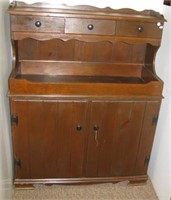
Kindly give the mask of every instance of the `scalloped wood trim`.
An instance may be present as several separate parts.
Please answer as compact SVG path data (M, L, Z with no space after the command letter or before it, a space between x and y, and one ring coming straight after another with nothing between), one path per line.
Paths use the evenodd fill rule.
M138 15L151 16L156 17L162 20L164 20L164 17L160 13L153 10L147 10L139 11L132 9L128 8L116 9L109 8L111 7L99 8L94 6L84 5L80 5L70 6L65 4L61 4L59 5L56 3L38 3L28 4L24 2L15 1L10 4L10 8L15 8L13 7L22 8L53 8L69 10L77 11L92 12L106 13L111 14L118 13L127 14Z
M32 33L24 32L13 32L12 34L12 38L15 40L21 40L27 38L29 38L42 41L54 39L59 39L63 41L76 40L86 42L97 42L108 41L113 43L114 42L118 41L129 44L136 44L138 45L146 43L150 44L154 46L160 46L160 42L162 42L158 39L144 38L138 38L131 37L133 38L123 37L119 37L107 36L103 37L100 35L101 36L85 35L77 35L71 34L73 35L59 34L52 33L48 34L40 33L39 34L31 32Z

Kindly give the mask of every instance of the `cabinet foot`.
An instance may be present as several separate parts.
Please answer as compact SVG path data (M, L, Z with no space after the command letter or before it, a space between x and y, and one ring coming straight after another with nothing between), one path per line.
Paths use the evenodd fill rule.
M130 181L129 182L129 186L137 186L146 185L147 181L148 180L132 180Z
M111 182L114 184L118 186L125 186L129 185L129 181L121 181L119 182Z
M14 188L18 190L33 190L35 188L33 184L15 184L15 187Z

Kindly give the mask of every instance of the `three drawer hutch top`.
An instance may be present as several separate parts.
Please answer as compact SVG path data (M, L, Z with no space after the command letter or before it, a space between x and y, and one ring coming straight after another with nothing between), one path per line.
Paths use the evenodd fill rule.
M29 4L15 1L10 4L8 11L10 15L11 27L11 36L13 48L13 64L14 68L10 78L10 94L50 94L97 95L139 95L146 96L148 95L161 96L163 82L157 76L155 72L154 59L161 42L162 31L165 20L161 14L152 10L137 11L130 9L122 9L116 10L109 8L100 8L89 6L73 6L61 5L56 7L52 4L41 3Z
M34 32L36 32L35 39L48 39L47 37L51 38L58 37L65 40L70 39L78 39L82 40L89 39L95 40L95 35L97 40L116 40L122 37L122 40L126 40L125 36L134 42L138 41L150 43L157 45L160 43L161 35L164 21L164 17L159 13L152 10L137 11L130 9L123 9L115 10L108 7L106 8L98 8L90 6L73 6L61 5L55 8L53 4L42 3L28 4L21 2L13 1L10 6L8 10L11 15L11 25L12 37L15 39L21 39L25 37L30 37L29 33L32 32L32 37L34 37ZM47 33L44 36L40 33ZM20 32L30 32L26 34ZM79 35L85 35L83 37ZM38 34L39 32L41 36Z

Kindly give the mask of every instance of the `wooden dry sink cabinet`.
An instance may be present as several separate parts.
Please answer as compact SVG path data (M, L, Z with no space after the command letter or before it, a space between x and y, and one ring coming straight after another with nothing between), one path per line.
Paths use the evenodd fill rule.
M9 7L8 11L10 15L12 49L13 47L13 68L9 80L9 94L11 109L11 120L15 167L14 184L32 184L36 183L53 184L73 184L130 181L130 183L147 181L147 170L161 102L163 83L155 72L154 62L157 51L160 46L164 20L163 16L153 10L145 10L141 12L129 9L114 10L110 8L101 9L89 6L72 6L62 5L55 7L49 4L39 3L28 5L22 2L13 2Z

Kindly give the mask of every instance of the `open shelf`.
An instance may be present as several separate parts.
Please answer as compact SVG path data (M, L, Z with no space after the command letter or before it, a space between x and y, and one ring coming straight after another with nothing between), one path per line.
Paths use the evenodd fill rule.
M80 62L76 62L70 61L72 62L46 61L21 61L17 67L17 70L15 76L16 79L24 79L31 82L39 82L62 83L119 83L138 84L142 84L147 83L153 81L158 81L157 77L149 70L141 65L118 63L112 63Z
M139 84L146 83L146 82L143 78L137 77L118 77L100 76L76 76L58 75L54 76L44 75L16 75L16 79L24 79L31 82L43 82L60 83L124 83L135 84Z
M52 62L35 61L37 62L27 61L21 61L12 73L10 77L10 90L11 94L19 94L44 95L88 95L123 95L148 95L157 96L161 94L163 83L155 74L146 67L141 65L130 64L106 63L70 62L58 62L56 61Z

